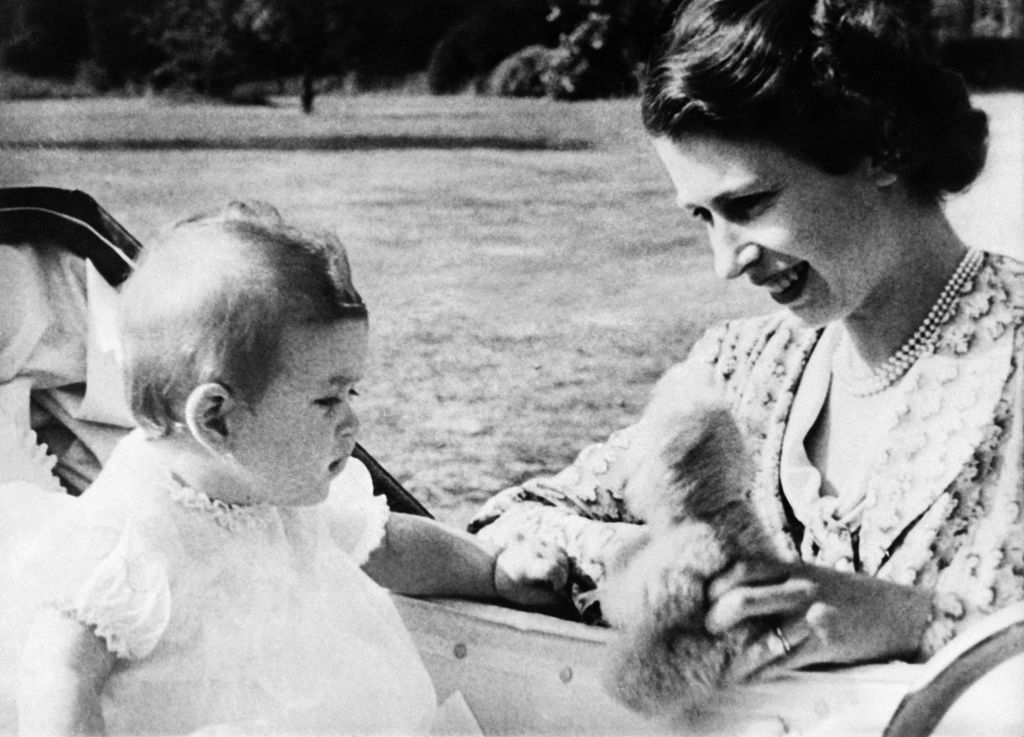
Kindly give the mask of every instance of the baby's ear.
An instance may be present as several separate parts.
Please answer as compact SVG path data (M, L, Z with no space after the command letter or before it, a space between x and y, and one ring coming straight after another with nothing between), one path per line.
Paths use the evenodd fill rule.
M203 383L193 389L186 402L184 419L191 435L202 445L212 452L219 455L228 452L229 436L227 417L237 406L230 389L219 383Z

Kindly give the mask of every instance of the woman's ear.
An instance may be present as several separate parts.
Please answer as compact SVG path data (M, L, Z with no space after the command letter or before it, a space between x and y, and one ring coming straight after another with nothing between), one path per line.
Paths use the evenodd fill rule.
M229 434L227 417L238 406L229 389L220 383L204 383L194 388L186 400L184 419L190 433L202 446L216 455L223 455L229 453Z

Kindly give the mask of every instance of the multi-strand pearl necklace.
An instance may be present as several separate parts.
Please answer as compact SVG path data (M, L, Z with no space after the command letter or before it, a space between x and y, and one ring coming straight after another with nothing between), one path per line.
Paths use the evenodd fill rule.
M900 379L921 356L934 350L934 343L940 328L950 317L967 285L972 281L980 268L983 257L983 251L971 249L966 254L944 287L938 298L923 321L911 337L881 365L871 368L869 374L863 378L852 376L852 347L848 338L844 338L841 348L845 348L846 364L840 371L838 358L843 351L837 348L833 357L832 371L835 382L847 393L856 397L866 397L882 392Z

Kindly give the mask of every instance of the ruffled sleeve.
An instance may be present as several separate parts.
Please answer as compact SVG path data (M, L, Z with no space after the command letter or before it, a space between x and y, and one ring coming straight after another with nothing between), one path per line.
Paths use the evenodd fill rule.
M69 595L58 597L55 602L60 609L85 625L94 627L96 635L105 640L108 649L120 658L136 660L147 657L158 644L170 621L171 599L168 577L165 564L146 549L131 526L125 530L116 546Z
M357 565L363 565L383 539L390 512L385 496L374 495L372 479L365 466L355 458L349 458L343 471L332 482L328 498L324 503L333 540L352 557Z

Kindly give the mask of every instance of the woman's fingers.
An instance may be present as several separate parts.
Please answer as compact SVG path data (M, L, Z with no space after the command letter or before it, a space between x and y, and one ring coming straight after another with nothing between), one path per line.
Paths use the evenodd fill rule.
M727 591L714 600L705 618L705 627L713 634L721 634L741 623L752 618L772 616L781 618L802 617L804 613L814 602L818 595L818 587L814 582L801 578L793 578L777 584L749 586L740 586Z
M760 559L739 561L715 578L708 587L708 597L711 602L715 601L728 591L737 587L773 584L781 583L791 576L791 566L780 561Z
M732 676L738 681L746 681L755 678L769 678L776 673L801 667L815 661L812 652L816 646L815 634L800 619L790 621L751 641L734 661L731 667Z

